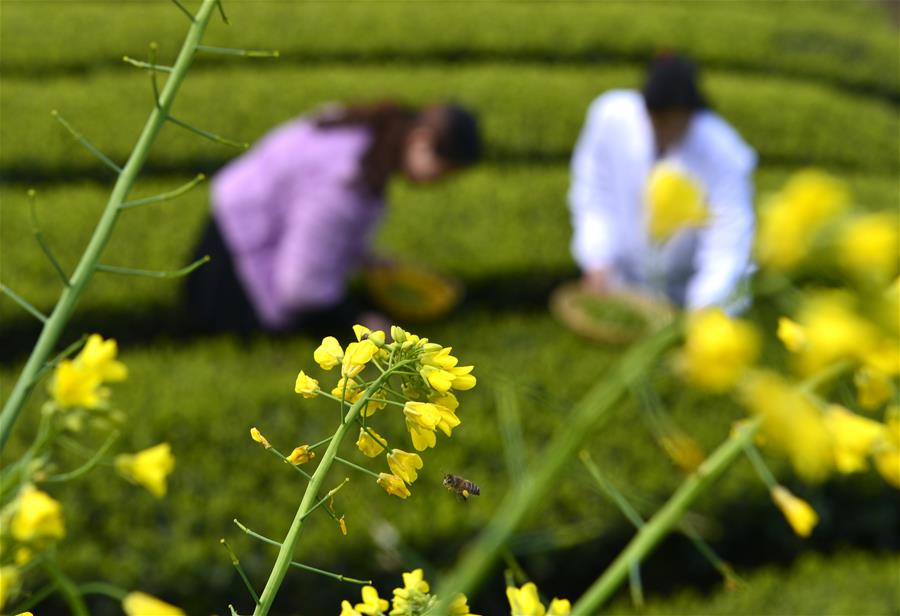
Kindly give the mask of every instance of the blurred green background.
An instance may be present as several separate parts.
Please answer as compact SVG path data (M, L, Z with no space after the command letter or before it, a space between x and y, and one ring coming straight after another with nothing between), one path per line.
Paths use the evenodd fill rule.
M350 535L344 538L328 516L313 516L296 557L308 564L378 581L383 594L399 582L399 571L422 565L433 579L492 515L512 477L498 433L497 388L513 392L521 410L527 463L539 466L541 446L575 401L620 357L622 349L589 345L558 325L545 309L552 285L577 273L568 252L567 161L590 101L607 88L639 86L644 63L659 49L678 49L699 61L712 103L760 153L759 195L775 190L793 170L814 164L847 179L861 207L898 209L900 67L897 32L889 5L873 2L352 2L225 1L232 25L213 22L206 44L281 51L280 60L199 56L178 98L174 115L229 137L251 143L275 125L325 102L393 98L417 104L447 97L476 108L483 122L489 158L479 168L436 187L391 186L390 211L377 240L380 248L398 257L420 260L462 278L469 290L465 303L445 321L409 329L453 347L464 363L475 363L480 386L461 396L461 428L424 457L426 466L408 502L388 497L364 475L353 474L336 507L347 514ZM297 476L249 441L248 428L255 424L281 450L331 434L335 413L328 401L299 399L291 390L298 369L330 383L312 362L312 337L238 339L228 336L179 339L176 282L98 275L93 281L62 343L94 330L117 338L132 376L115 390L114 401L130 418L122 446L130 451L168 440L178 458L168 497L160 502L103 469L55 494L65 503L69 536L61 547L65 566L80 580L100 579L151 592L198 614L225 613L228 602L247 612L250 602L217 539L227 537L260 588L275 557L272 549L248 539L231 524L232 517L273 538L283 537L303 490ZM127 156L152 105L148 75L121 62L122 55L145 59L148 42L159 42L161 63L172 62L187 26L183 15L169 2L3 0L0 16L0 279L44 310L58 297L58 281L30 234L26 189L36 188L43 231L66 267L74 267L115 179L49 116L54 108L117 162ZM809 541L796 540L746 463L739 464L695 508L710 541L749 583L739 591L725 591L715 573L680 536L668 540L643 568L649 614L900 614L900 497L874 476L852 476L815 488L794 483L787 467L772 459L781 478L816 507L823 521ZM575 463L556 494L531 518L510 546L545 593L576 598L632 535L628 526ZM174 269L185 262L209 209L204 188L169 203L124 212L102 261L143 268ZM602 431L590 436L590 452L604 470L648 516L678 484L681 475L661 451L629 402ZM141 197L176 187L200 171L212 174L236 152L166 125L134 193ZM699 398L679 388L663 367L650 376L679 423L709 449L719 442L741 411L726 399ZM279 598L277 614L337 614L340 598L357 599L358 588L292 570ZM0 385L5 398L39 330L6 298L0 300ZM463 506L439 486L443 472L459 473L481 484L481 497ZM499 567L472 608L487 615L503 613L503 573ZM10 457L28 440L44 393L38 388L17 430ZM609 613L632 613L626 590ZM117 613L114 604L98 599L95 613ZM771 323L772 308L759 304L755 314ZM380 432L401 436L400 420ZM346 455L361 460L348 442Z

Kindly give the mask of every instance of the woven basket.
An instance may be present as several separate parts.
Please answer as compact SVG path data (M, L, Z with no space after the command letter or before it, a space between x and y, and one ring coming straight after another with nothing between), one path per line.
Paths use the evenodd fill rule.
M674 317L674 309L666 302L639 293L623 291L600 296L585 290L579 282L572 281L560 285L552 294L550 300L550 311L567 327L581 336L597 342L620 345L630 343L659 329L671 322ZM623 318L623 313L629 313L627 320ZM609 314L604 317L604 310Z
M367 269L364 275L365 284L370 297L374 304L392 318L402 322L422 322L436 320L448 314L459 302L462 296L462 286L458 281L424 268L407 263L374 266Z

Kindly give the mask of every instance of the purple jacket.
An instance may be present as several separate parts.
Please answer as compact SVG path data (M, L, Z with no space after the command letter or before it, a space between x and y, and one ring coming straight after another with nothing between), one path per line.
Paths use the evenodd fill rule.
M276 330L288 327L299 313L332 307L343 298L347 277L367 255L371 234L384 212L384 201L362 188L360 182L361 160L371 139L367 129L356 127L318 128L310 118L299 118L274 129L245 154L229 163L213 180L211 190L213 214L232 257L237 274L261 322L266 328Z

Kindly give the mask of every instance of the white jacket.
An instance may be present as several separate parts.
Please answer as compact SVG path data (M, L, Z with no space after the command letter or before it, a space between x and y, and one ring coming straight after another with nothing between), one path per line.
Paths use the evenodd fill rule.
M686 134L678 145L665 153L663 159L691 175L704 189L710 213L710 221L701 229L680 231L663 247L652 246L646 233L645 194L648 175L656 161L653 131L641 93L633 90L614 90L601 95L590 106L572 161L572 181L569 198L574 230L572 253L582 270L609 268L620 281L651 288L655 287L653 279L663 270L689 272L682 300L688 309L727 304L741 281L752 268L751 255L754 227L752 175L756 164L756 154L720 116L706 109L694 114Z

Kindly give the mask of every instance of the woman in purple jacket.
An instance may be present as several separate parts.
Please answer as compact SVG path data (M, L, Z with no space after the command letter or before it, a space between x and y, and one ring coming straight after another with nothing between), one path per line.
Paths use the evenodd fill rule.
M198 329L247 333L258 329L282 331L330 320L340 314L349 276L370 257L371 235L385 211L384 193L390 176L398 173L415 183L435 182L451 172L472 164L480 158L481 144L477 121L469 111L454 105L435 105L419 111L388 103L338 109L317 115L300 117L273 130L242 156L230 162L214 179L211 186L212 216L195 251L198 257L209 253L213 260L189 277L186 292L187 310ZM349 320L357 315L343 314Z

